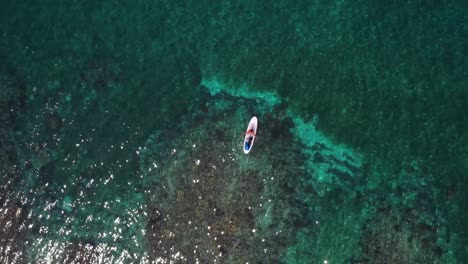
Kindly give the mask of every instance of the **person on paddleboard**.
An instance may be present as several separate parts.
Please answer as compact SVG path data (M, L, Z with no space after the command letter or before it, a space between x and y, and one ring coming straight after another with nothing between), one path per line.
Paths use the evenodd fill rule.
M248 139L247 143L249 147L248 147L249 149L252 141L255 137L256 136L254 131L253 129L249 129L246 133L247 137L248 135Z
M246 133L247 136L250 136L255 137L255 134L254 129L249 129Z
M249 153L256 139L257 125L257 118L254 116L253 116L250 121L244 136L243 149L244 153L247 154Z

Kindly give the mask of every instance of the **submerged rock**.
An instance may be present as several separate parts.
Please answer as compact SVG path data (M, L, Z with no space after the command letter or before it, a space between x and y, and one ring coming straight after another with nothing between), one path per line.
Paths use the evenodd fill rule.
M304 150L305 145L294 134L301 128L292 118L285 115L274 100L269 101L260 94L249 95L237 90L237 94L231 94L219 89L217 82L212 91L206 86L200 87L203 95L195 105L201 105L200 109L191 109L191 113L180 120L176 127L161 131L150 137L142 153L140 169L144 173L149 215L147 229L152 259L161 259L169 261L185 260L191 262L211 263L215 261L232 263L278 263L284 261L288 247L295 242L297 231L306 226L312 226L314 214L318 210L314 201L306 205L301 196L308 201L318 198L319 186L330 191L341 186L352 186L354 179L359 176L360 163L351 157L350 151L339 151L328 141L316 140L316 145L323 144L323 149ZM259 117L258 138L250 155L244 155L242 151L243 132L253 112ZM319 162L309 156L309 151L324 156ZM313 171L313 167L322 168L320 175ZM334 177L329 180L321 182L319 177ZM301 132L302 140L306 140L306 132ZM314 166L307 167L308 162Z

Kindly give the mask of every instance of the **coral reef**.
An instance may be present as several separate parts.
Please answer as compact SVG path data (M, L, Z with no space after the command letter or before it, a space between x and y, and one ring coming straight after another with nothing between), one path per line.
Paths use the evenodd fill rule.
M152 259L199 261L203 263L216 261L227 262L272 263L283 262L288 246L295 243L297 231L302 229L317 233L318 228L315 223L328 210L325 202L340 200L336 195L356 186L356 181L362 177L360 158L342 146L336 146L312 127L290 117L292 113L285 112L286 106L272 96L262 98L260 94L250 94L246 88L223 90L222 84L212 81L202 83L213 86L201 86L199 99L186 115L170 128L161 131L150 137L141 154L140 171L144 172L144 186L150 186L145 190L149 218L147 227ZM256 113L261 119L257 142L252 153L246 156L240 152L243 131L239 129L239 125L247 122L251 113ZM311 143L310 148L303 143Z
M224 93L211 97L202 96L207 92L202 86L199 103L202 109L191 109L192 114L180 120L176 126L160 132L149 139L142 154L140 170L145 172L145 183L149 217L147 229L152 259L179 260L186 260L190 262L211 263L215 261L267 263L278 262L285 244L291 239L291 224L287 224L291 214L286 207L290 207L291 198L282 188L288 178L288 167L295 168L295 161L301 157L294 154L296 144L291 136L286 133L276 136L279 143L265 150L264 145L272 141L270 132L265 130L258 134L259 139L255 146L259 151L248 156L241 154L242 131L238 128L249 116L245 109L232 107L236 105L251 105L253 111L258 113L260 107L255 107L255 101L241 97L234 97ZM281 129L288 131L288 122L275 121L266 117L263 122L277 122ZM203 111L204 107L208 107L210 111Z

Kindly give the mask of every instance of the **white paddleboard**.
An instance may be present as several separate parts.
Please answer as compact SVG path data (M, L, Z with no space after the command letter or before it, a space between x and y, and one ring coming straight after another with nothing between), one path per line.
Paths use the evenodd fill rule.
M247 128L244 139L243 145L243 149L245 154L248 154L252 148L253 145L255 140L257 130L257 126L258 122L256 116L252 117Z

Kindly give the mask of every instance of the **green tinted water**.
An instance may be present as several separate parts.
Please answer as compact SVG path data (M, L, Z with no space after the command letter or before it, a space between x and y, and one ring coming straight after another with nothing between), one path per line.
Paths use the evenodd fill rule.
M82 262L87 263L131 262L154 263L183 262L264 263L462 263L467 262L466 204L468 89L466 74L467 7L464 2L387 4L358 1L257 3L246 1L222 2L132 1L51 1L38 4L16 2L4 3L1 12L0 65L1 155L2 183L0 225L0 261L10 263ZM241 148L242 135L252 114L259 117L259 134L252 153L245 157Z

